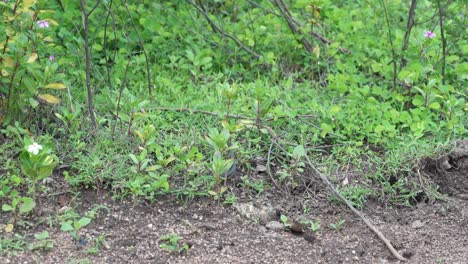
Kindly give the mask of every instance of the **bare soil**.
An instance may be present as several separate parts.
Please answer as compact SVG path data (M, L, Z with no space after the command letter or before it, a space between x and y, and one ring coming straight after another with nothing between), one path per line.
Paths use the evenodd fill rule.
M37 225L26 231L26 240L32 243L34 233L48 230L55 247L47 252L34 252L27 250L12 256L0 256L0 263L399 263L389 252L381 241L353 214L340 205L327 201L327 190L319 190L306 197L303 192L287 194L279 190L273 189L254 197L248 192L238 193L240 199L231 207L210 199L195 199L184 205L172 197L161 197L159 201L152 203L137 203L130 201L114 201L105 194L99 197L93 191L83 191L80 196L73 198L67 194L55 196L51 199L42 201L39 216L55 215L64 206L75 207L77 212L85 213L96 204L105 205L109 210L100 210L97 219L80 231L81 239L77 242L67 233L61 231L59 226L48 227L47 222ZM422 176L438 184L442 193L448 194L445 200L423 201L411 208L386 206L378 202L369 201L364 212L392 243L398 251L412 263L468 263L468 141L461 141L455 151L438 159L427 159L420 170ZM281 213L293 221L303 218L320 221L321 228L316 232L297 230L279 225ZM160 249L160 238L169 234L178 234L190 248L181 254ZM96 254L87 252L99 235L105 235L105 243ZM327 226L344 219L345 223L340 229L334 229ZM3 224L8 220L4 214L0 219Z

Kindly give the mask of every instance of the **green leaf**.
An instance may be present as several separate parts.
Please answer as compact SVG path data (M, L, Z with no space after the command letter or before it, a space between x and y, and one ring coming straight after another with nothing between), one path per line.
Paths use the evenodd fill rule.
M29 98L30 105L34 108L36 108L39 104L39 102L33 98Z
M49 238L49 234L48 231L44 231L42 232L34 235L34 237L38 240L43 240Z
M434 102L430 104L429 107L431 109L436 109L434 110L439 109L440 109L440 104L438 102Z
M63 222L62 221L60 230L65 232L74 231L74 229L71 223L71 221L65 221L67 222Z
M87 217L84 217L79 220L79 221L74 223L75 225L75 229L77 230L88 225L92 220L91 219Z
M6 212L14 210L13 209L13 207L7 204L3 204L2 207L2 211Z
M303 145L299 145L294 148L292 156L297 159L299 159L301 157L306 155L306 152Z
M419 96L415 96L412 102L414 106L419 107L417 106L422 106L424 103L424 99L423 97L418 95Z
M134 154L129 154L129 156L134 163L136 164L140 163L139 162L137 158Z
M22 214L27 213L31 211L35 208L36 204L34 200L31 198L27 197L23 197L22 200L22 202L19 207L19 213Z

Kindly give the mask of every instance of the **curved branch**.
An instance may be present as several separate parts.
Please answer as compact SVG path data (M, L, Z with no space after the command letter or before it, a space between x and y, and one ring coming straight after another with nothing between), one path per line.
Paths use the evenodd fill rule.
M214 32L226 37L230 39L236 43L236 45L248 53L252 55L255 59L259 59L260 55L246 46L236 37L235 36L220 29L209 16L203 9L203 8L199 6L194 2L189 0L185 0L197 9L205 18L210 25L213 31Z

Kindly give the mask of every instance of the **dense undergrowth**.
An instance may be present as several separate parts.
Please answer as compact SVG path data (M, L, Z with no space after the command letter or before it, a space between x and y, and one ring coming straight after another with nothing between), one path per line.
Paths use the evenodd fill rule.
M291 189L297 187L296 176L307 170L301 158L305 153L313 157L318 167L338 184L340 191L358 207L363 207L370 196L386 202L409 205L423 196L437 197L436 187L428 179L429 193L412 172L421 157L435 155L466 135L466 81L467 77L466 4L461 1L419 1L412 15L410 5L403 1L186 1L102 1L95 6L72 0L50 1L0 1L2 16L0 47L1 76L0 87L0 119L2 126L0 137L0 196L3 211L11 213L12 222L34 209L37 192L48 193L42 181L48 178L63 179L73 191L89 188L110 190L115 196L154 200L161 194L175 195L184 199L200 196L210 196L226 203L236 202L231 188L250 188L259 193L276 183ZM235 174L242 177L238 186L226 184L222 177L234 164L238 167ZM250 177L258 172L253 160L263 159L267 167L262 179ZM359 176L348 179L348 172Z

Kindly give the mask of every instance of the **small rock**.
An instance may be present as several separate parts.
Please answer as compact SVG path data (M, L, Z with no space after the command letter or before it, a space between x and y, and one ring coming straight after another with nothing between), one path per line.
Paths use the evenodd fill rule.
M148 230L149 229L152 229L153 227L153 223L152 225L151 223L147 225Z
M102 243L102 247L103 245L104 249L109 250L110 249L110 245L107 243L108 242L104 240Z
M260 226L262 225L258 226L258 229L259 233L265 233L267 230L265 226Z
M255 222L259 222L263 224L273 220L274 218L275 220L276 212L275 210L272 206L268 205L261 206L257 207L250 203L236 203L238 204L234 204L234 207L240 215L250 220Z
M59 209L59 213L61 214L65 213L68 209L68 206L64 206Z
M419 220L414 221L412 224L411 222L411 227L414 229L418 229L423 227L425 224L425 223Z
M265 225L266 229L272 230L275 231L280 231L284 229L284 228L283 224L277 221L271 221L269 222Z
M262 165L257 165L256 167L256 171L259 172L265 172L267 170L266 166Z

